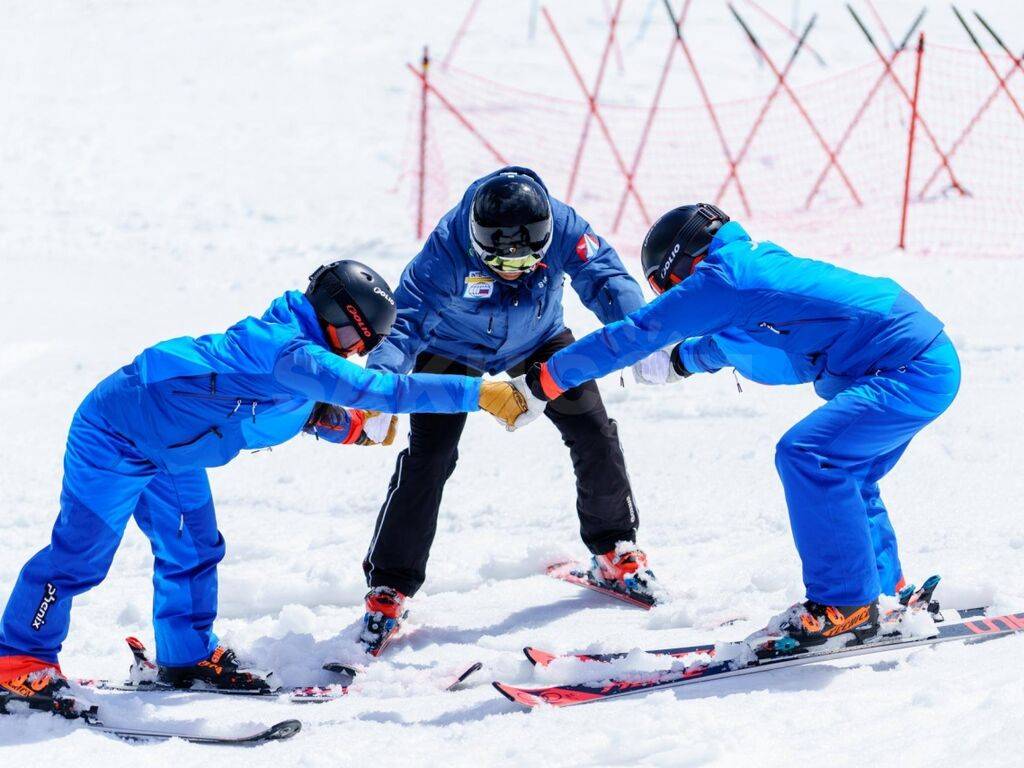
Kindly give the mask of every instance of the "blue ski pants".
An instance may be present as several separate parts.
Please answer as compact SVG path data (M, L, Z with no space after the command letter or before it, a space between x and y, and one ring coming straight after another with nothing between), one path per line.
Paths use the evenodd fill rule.
M861 605L875 600L881 592L892 594L901 574L896 538L877 483L896 465L913 436L947 409L959 391L960 367L955 348L943 333L907 366L855 379L822 406L791 428L777 444L776 467L783 483L795 544L801 559L807 598L828 605Z
M131 517L150 540L154 557L153 618L159 664L185 667L206 656L218 645L212 628L217 606L217 565L226 551L218 527L205 468L170 474L139 454L130 440L118 432L104 417L95 392L86 399L73 418L64 459L64 473L59 512L49 545L32 557L22 569L0 621L0 655L27 655L54 662L68 633L72 599L104 580Z

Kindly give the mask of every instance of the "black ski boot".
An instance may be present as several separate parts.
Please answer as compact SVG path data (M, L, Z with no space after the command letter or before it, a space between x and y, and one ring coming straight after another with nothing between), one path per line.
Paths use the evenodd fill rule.
M222 691L256 692L270 694L280 687L273 679L273 673L267 673L242 667L233 651L223 647L217 647L210 656L190 666L178 667L159 666L157 679L159 684L173 688L199 690L206 688Z

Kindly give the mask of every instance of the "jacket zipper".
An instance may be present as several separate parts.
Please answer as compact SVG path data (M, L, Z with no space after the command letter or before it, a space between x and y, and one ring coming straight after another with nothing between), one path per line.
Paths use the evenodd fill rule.
M835 322L846 322L852 318L846 317L829 317L827 318L811 318L800 320L789 321L780 323L770 323L766 321L760 322L758 326L778 335L786 335L792 332L786 329L794 326Z

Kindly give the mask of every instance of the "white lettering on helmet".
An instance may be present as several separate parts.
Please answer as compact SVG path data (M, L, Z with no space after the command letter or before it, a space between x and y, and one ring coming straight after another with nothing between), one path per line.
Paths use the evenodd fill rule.
M392 296L378 286L374 286L373 291L374 293L383 297L393 306L396 304Z

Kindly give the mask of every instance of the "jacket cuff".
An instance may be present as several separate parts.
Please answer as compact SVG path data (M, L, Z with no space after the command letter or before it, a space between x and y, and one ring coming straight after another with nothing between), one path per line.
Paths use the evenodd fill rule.
M555 380L546 362L536 367L536 376L527 376L527 382L534 395L543 400L550 401L556 399L562 395L564 390Z
M355 443L359 440L363 433L363 428L365 421L366 415L365 411L357 409L346 409L345 412L348 417L349 423L348 431L341 443L346 445Z
M461 412L474 412L480 410L480 390L483 382L482 378L476 377L464 377L468 382L463 388L463 399Z
M674 372L678 375L684 378L691 376L693 372L686 367L685 363L681 360L681 355L683 344L678 344L673 349L670 355L670 359Z

